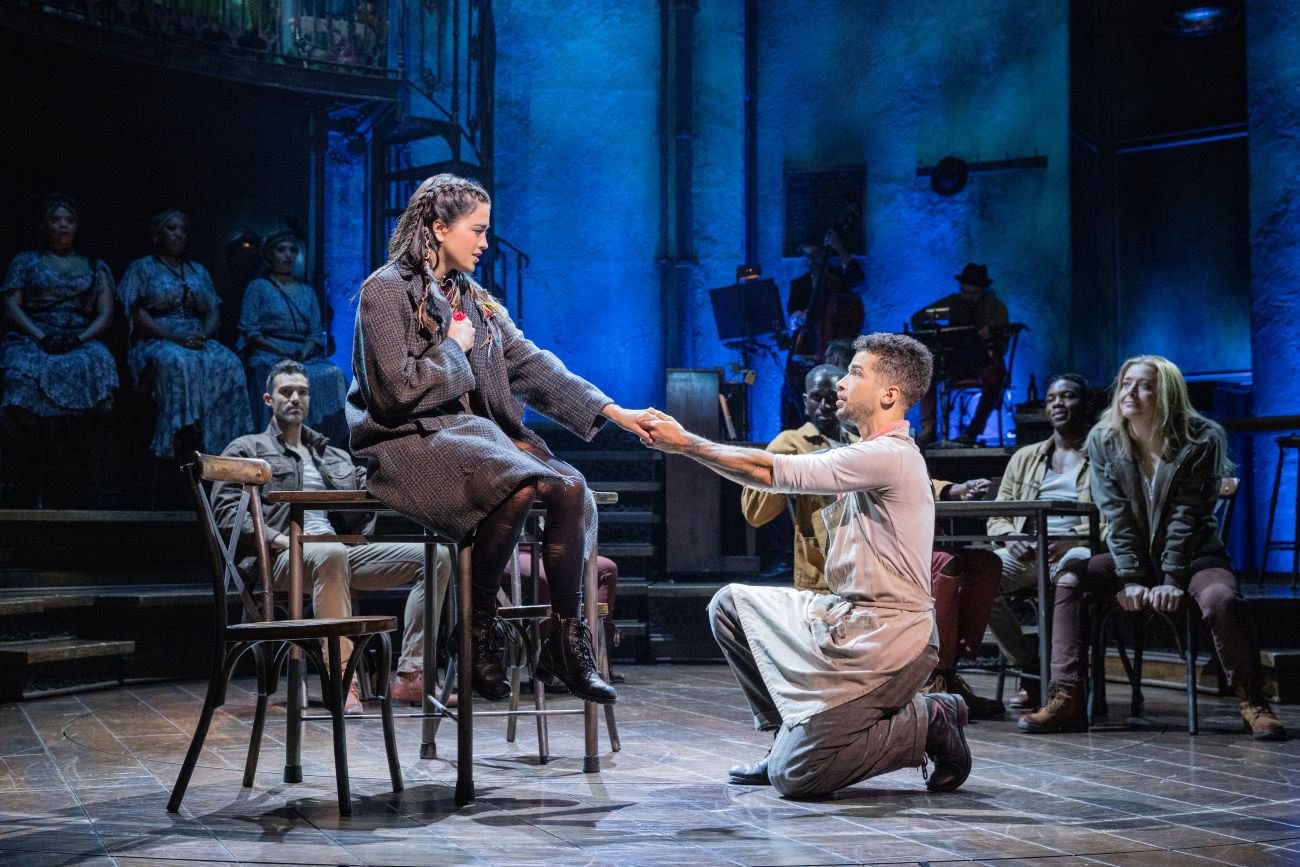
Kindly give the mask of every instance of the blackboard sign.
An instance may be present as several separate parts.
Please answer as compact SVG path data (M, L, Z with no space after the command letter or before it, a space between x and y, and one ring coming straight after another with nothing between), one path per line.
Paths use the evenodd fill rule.
M866 168L860 165L798 170L786 168L784 172L784 194L785 200L783 256L789 258L802 256L801 246L805 244L820 244L827 231L834 227L850 254L862 255L866 252L863 209L865 192Z

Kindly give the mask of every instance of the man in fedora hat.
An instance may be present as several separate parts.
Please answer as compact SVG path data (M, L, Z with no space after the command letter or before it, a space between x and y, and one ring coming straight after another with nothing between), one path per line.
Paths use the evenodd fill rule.
M921 444L936 441L936 384L942 380L950 384L956 381L977 382L981 391L980 399L970 424L958 439L962 444L973 445L1001 400L1006 371L1003 358L1007 347L1007 339L1002 327L1009 323L1007 307L988 287L992 284L986 264L966 263L961 273L954 276L959 284L959 291L933 302L915 313L911 319L913 329L930 329L941 319L949 326L974 326L978 340L959 340L956 333L945 341L950 350L943 370L937 369L930 389L921 402L922 424L919 440Z

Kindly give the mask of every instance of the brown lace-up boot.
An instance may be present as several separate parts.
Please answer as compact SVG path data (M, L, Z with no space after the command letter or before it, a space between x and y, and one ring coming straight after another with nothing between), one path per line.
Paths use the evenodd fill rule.
M1021 716L1017 723L1017 728L1028 733L1052 733L1083 730L1086 726L1082 686L1075 684L1053 684L1050 700L1035 712Z
M953 669L936 669L929 684L923 690L926 694L947 693L962 696L969 711L969 717L976 719L1002 719L1006 713L1002 703L994 699L977 695L966 681Z
M1235 691L1240 704L1240 711L1246 726L1255 740L1281 740L1286 738L1286 730L1259 689L1238 686Z

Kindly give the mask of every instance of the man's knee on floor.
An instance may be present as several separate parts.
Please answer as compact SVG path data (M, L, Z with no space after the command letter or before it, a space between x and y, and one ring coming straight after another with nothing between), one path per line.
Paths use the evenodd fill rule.
M707 607L709 622L715 634L720 620L724 619L730 619L734 616L735 608L732 585L726 585L718 590L712 598Z
M769 763L768 771L770 784L781 796L794 799L812 799L826 796L829 792L819 785L817 776L806 764L778 766Z

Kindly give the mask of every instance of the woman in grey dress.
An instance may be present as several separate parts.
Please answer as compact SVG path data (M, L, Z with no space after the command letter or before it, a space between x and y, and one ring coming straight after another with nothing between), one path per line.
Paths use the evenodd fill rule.
M246 288L241 311L238 348L245 354L249 373L249 389L254 394L256 406L262 407L261 398L267 374L277 361L287 358L301 362L307 371L312 397L308 426L327 436L337 444L346 444L347 428L343 413L348 384L343 371L328 359L321 311L314 289L300 282L295 275L299 244L295 234L286 230L269 235L262 244L262 255L266 266L263 275L251 281ZM262 422L269 420L266 411L262 408Z
M153 216L150 229L155 252L130 264L117 290L130 324L132 339L127 361L137 388L151 392L158 410L150 451L160 458L171 458L177 433L188 426L200 431L203 450L217 454L232 440L253 431L242 365L235 354L213 338L219 324L219 300L205 267L184 257L190 223L186 214L171 208Z
M36 220L43 248L18 254L10 265L0 291L4 312L12 326L0 344L0 365L4 371L3 417L7 426L28 426L37 419L76 415L92 410L107 410L118 382L115 360L100 339L112 320L114 279L106 265L74 251L79 212L75 199L54 193L43 201Z

